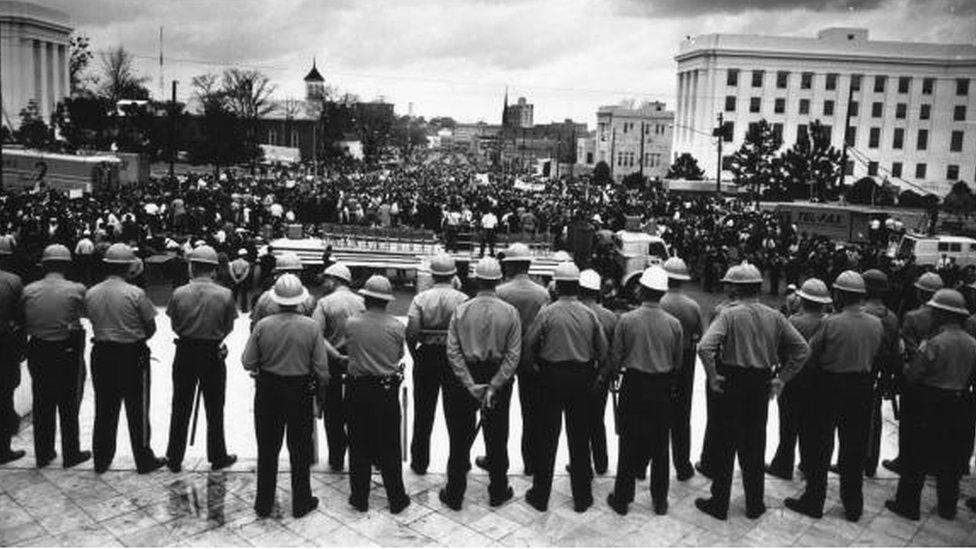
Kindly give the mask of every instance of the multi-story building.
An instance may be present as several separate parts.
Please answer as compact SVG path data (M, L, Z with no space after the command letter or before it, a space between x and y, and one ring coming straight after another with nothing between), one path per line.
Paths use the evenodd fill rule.
M45 121L49 122L58 102L70 95L69 60L69 36L72 31L67 13L28 2L2 0L0 4L0 92L2 96L2 125L12 129L19 127L21 110L33 99Z
M886 177L902 188L944 195L958 179L976 180L976 92L973 81L976 70L976 45L869 41L867 29L833 28L822 31L814 38L719 34L700 35L681 42L677 56L678 102L674 138L674 153L692 153L707 174L714 174L717 166L716 139L711 135L720 113L732 136L723 145L723 158L739 148L751 125L765 118L782 138L785 148L790 146L817 119L829 130L832 145L841 151L846 141L849 146L848 164L843 168L847 185L864 176ZM850 130L844 133L849 112Z
M597 126L595 146L595 163L606 162L610 168L612 176L618 180L632 173L641 173L648 178L663 178L667 173L671 160L672 136L675 112L666 110L664 102L646 102L637 107L628 105L614 106L601 106L597 112Z
M527 103L526 97L519 97L516 104L508 105L508 96L506 91L504 108L503 113L504 113L502 125L511 128L533 128L533 119L534 105Z

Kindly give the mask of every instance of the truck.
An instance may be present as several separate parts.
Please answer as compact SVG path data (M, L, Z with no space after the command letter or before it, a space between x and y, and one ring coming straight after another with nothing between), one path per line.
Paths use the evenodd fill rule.
M51 153L27 149L9 148L5 146L0 153L3 167L2 186L6 190L38 189L41 185L67 193L76 192L97 192L118 189L120 185L120 172L123 162L117 156L104 154L100 155L84 156Z
M889 257L904 260L913 257L917 265L939 267L943 257L948 261L953 261L961 267L976 265L976 239L962 236L942 235L928 236L914 233L910 233L903 236L899 242L892 243L888 251Z

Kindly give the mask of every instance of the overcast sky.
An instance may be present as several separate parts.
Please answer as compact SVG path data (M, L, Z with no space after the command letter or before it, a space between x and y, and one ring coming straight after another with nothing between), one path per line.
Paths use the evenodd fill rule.
M87 33L96 52L121 44L138 56L138 71L151 77L151 90L159 96L158 27L164 26L165 80L179 79L181 97L188 93L191 76L235 64L264 71L275 83L278 98L303 97L303 79L314 55L327 83L370 100L383 95L403 115L412 101L415 115L447 115L463 121L498 122L506 83L512 100L523 94L534 104L536 123L572 118L592 124L598 105L618 103L621 99L662 100L675 107L675 54L680 40L689 35L717 32L812 36L828 25L869 27L872 39L938 42L976 43L976 0L272 0L34 0L67 12L78 32Z

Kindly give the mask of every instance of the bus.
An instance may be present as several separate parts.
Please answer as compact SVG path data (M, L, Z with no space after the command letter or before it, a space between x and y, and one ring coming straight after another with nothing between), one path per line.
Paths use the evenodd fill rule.
M2 188L8 190L39 189L42 182L44 187L68 193L72 191L88 193L118 189L120 184L119 177L122 160L113 155L80 156L43 152L34 150L4 147L0 153L3 167Z

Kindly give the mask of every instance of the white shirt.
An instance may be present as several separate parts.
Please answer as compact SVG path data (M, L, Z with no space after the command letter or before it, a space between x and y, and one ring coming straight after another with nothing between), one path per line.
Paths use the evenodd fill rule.
M497 227L498 221L497 217L493 213L489 212L482 216L481 221L482 228L487 229L493 229Z

